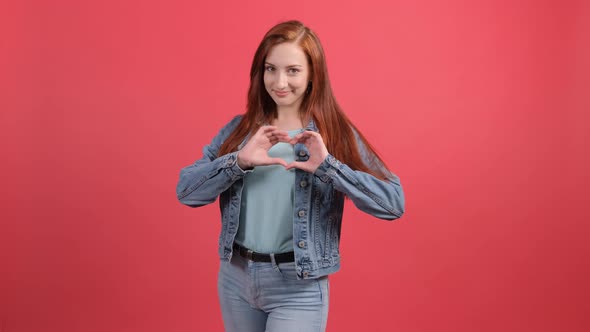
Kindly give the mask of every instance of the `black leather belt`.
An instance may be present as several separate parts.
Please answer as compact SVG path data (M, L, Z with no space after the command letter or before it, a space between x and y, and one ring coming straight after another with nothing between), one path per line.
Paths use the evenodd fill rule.
M258 253L248 249L234 242L233 246L234 252L238 253L242 257L255 262L271 262L271 255L269 254ZM290 252L274 254L276 264L280 263L294 262L294 252L292 251Z

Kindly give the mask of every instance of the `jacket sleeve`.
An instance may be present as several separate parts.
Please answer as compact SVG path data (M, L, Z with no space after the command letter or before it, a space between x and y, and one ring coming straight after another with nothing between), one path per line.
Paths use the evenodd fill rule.
M231 133L239 123L242 115L238 115L222 128L214 138L211 143L203 148L203 157L192 164L181 169L178 183L176 188L177 198L181 203L191 207L199 207L214 202L221 193L226 190L237 180L243 177L248 172L241 169L237 163L237 151L218 157L218 152L223 142Z
M387 180L382 180L368 173L352 169L329 154L326 158L314 173L322 181L328 183L332 183L335 189L347 195L360 210L381 219L389 220L393 220L401 217L405 211L405 198L399 177L383 168L388 176ZM382 166L366 149L357 136L357 141L361 155L369 167L377 167Z

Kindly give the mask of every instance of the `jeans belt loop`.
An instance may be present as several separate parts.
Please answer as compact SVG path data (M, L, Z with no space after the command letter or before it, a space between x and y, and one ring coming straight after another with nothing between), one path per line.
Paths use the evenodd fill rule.
M252 256L253 252L252 250L248 249L246 253L246 257L248 260L252 260Z

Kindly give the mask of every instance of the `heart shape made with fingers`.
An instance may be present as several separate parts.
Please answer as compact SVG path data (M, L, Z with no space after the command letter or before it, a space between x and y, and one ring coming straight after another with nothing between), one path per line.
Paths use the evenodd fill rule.
M305 131L292 137L285 131L281 130L274 126L262 126L250 139L238 154L238 165L244 169L257 166L274 165L278 164L283 166L288 170L293 168L297 168L312 173L316 170L326 157L329 154L320 134L313 131ZM309 158L305 161L294 161L288 164L283 158L272 157L268 155L269 148L280 142L288 143L294 145L300 143L305 145L309 154Z

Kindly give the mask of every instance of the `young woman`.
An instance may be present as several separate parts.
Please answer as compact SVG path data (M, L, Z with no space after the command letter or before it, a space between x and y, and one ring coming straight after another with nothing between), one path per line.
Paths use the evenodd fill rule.
M328 275L340 269L339 243L344 200L346 196L361 210L378 218L392 220L401 217L404 211L404 194L398 177L391 173L368 142L341 110L331 89L323 50L317 37L311 30L298 21L288 21L276 25L267 32L257 50L252 63L246 113L235 117L225 125L205 148L201 159L181 170L177 193L180 202L192 207L199 207L213 202L219 197L222 225L218 248L221 261L218 279L218 292L226 331L324 331L327 320L329 294Z

